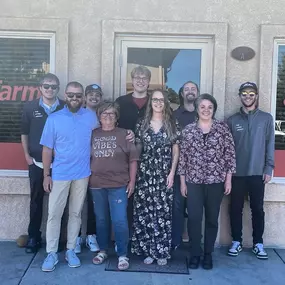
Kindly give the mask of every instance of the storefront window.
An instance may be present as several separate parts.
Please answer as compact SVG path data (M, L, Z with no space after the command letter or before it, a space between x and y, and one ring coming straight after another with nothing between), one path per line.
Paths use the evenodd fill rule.
M23 105L26 101L35 99L41 96L37 86L42 75L50 71L50 39L24 38L19 37L15 38L0 36L0 158L0 169L18 169L16 170L26 169L26 165L21 146L21 116Z
M278 59L278 63L276 85L276 91L274 95L276 99L275 110L275 166L274 177L285 177L285 169L284 165L285 157L285 44L283 45L278 45L277 53Z

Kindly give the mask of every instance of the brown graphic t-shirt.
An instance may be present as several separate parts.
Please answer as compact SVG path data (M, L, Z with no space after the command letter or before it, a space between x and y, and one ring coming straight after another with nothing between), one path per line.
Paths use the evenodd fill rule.
M105 131L100 128L94 130L92 134L91 157L91 167L90 188L113 188L125 186L129 183L129 162L140 159L135 144L126 140L127 132L125 129L119 128L109 131Z

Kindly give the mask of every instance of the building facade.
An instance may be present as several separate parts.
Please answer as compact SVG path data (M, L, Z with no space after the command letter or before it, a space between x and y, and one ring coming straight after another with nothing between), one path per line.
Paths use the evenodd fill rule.
M44 72L53 72L60 78L62 95L67 81L77 80L84 85L97 83L101 85L107 98L116 98L130 90L130 70L137 64L148 66L152 72L151 88L163 87L170 91L172 104L176 104L179 87L186 81L192 80L199 84L200 90L214 95L218 103L218 118L224 118L237 111L240 105L238 90L240 84L246 81L258 82L260 92L259 107L263 110L271 113L275 119L275 150L276 166L272 182L266 186L265 205L266 216L265 245L285 247L285 172L285 24L283 0L268 0L263 3L257 0L178 0L174 1L156 0L130 1L98 0L67 1L44 0L32 1L16 0L12 1L1 1L0 19L0 214L2 218L0 222L0 239L14 239L26 232L29 214L29 189L26 165L20 142L20 130L19 125L23 102L36 98L40 94L35 85ZM220 229L217 244L227 244L231 240L230 236L227 205L229 198L224 198L220 218ZM244 228L245 244L251 245L251 216L247 202L244 213ZM249 47L251 50L243 48L237 53L231 53L236 47Z

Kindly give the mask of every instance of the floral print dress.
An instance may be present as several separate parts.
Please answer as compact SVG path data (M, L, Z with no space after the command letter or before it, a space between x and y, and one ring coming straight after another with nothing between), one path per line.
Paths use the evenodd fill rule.
M134 212L133 231L131 251L136 254L155 259L159 259L170 258L171 242L172 215L173 193L173 188L167 189L167 177L170 173L172 161L172 146L179 143L180 133L178 123L177 128L176 138L173 143L168 137L166 132L163 127L156 134L150 126L146 132L142 133L141 128L142 122L137 124L136 133L136 142L142 144L142 148L141 159L138 171L136 187L134 195Z

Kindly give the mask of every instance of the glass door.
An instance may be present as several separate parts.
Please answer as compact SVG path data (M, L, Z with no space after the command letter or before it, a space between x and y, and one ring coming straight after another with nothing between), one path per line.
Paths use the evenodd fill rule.
M177 107L179 103L179 90L185 82L191 80L198 84L201 92L212 93L212 40L209 38L198 39L182 37L153 37L133 36L123 37L117 38L116 51L117 56L115 78L115 91L116 97L126 94L132 91L131 74L132 69L139 65L145 65L151 72L151 78L149 90L160 88L168 90L171 103L173 108Z

